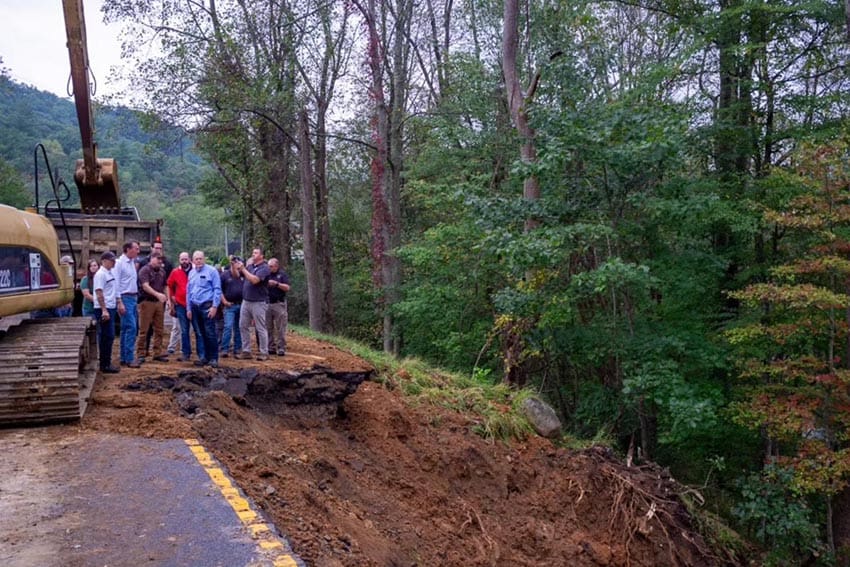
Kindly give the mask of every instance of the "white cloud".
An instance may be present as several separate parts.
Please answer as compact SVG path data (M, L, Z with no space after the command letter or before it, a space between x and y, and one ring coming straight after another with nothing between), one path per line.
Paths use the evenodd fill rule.
M0 36L0 56L12 79L67 98L70 70L61 0L0 0L0 21L4 27ZM97 83L96 97L116 94L120 87L118 83L110 84L111 67L121 65L118 36L119 28L114 24L108 26L103 23L101 12L102 0L85 0L84 6L90 66Z

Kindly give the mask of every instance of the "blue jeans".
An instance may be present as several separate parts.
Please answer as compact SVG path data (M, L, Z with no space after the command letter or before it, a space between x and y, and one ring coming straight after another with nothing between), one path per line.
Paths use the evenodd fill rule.
M208 304L204 304L206 307L196 304L192 304L191 308L192 312L192 319L196 334L200 334L200 337L196 336L198 340L199 349L199 356L201 360L212 362L213 361L218 362L218 342L215 324L215 318L209 318L207 313L212 303ZM203 345L203 353L201 353L200 345Z
M223 312L224 322L221 345L221 349L224 353L231 352L234 354L240 353L242 349L242 341L239 323L241 304L236 304L225 307ZM230 350L231 334L233 338L233 347L232 351Z
M205 360L204 334L202 329L203 323L203 318L199 319L195 316L195 312L191 311L192 315L191 326L194 332L196 341L196 348L199 360Z
M135 348L138 329L137 295L122 294L121 299L126 309L125 314L121 316L120 353L120 363L129 363L135 361Z
M187 316L187 308L178 304L175 304L175 315L179 322L181 330L181 351L183 356L188 359L191 355L190 325Z
M113 308L107 310L110 316L109 321L103 321L102 316L103 310L99 308L94 310L94 315L98 323L97 327L98 335L99 361L99 367L102 370L111 366L111 359L112 351L115 335L115 320L117 316L117 309Z

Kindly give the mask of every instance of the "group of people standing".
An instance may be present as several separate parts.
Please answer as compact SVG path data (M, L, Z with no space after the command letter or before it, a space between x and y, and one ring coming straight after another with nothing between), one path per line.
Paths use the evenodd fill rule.
M84 298L83 313L92 317L98 324L99 365L102 373L117 373L121 370L112 364L112 349L115 338L115 320L120 317L120 365L138 369L151 353L155 361L165 362L180 347L179 361L191 361L192 350L190 326L194 331L197 359L193 362L197 366L219 367L219 356L252 359L251 336L256 335L257 360L268 360L270 353L282 356L286 354L286 331L288 320L286 295L290 288L289 279L276 258L266 261L262 247L255 247L248 262L234 255L222 272L208 264L203 251L181 252L174 269L164 255L161 241L154 242L149 258L139 259L140 245L136 240L125 243L120 258L110 251L101 254L100 261L90 260L81 287ZM173 321L169 343L165 348L165 312ZM223 328L220 339L215 319L223 315Z

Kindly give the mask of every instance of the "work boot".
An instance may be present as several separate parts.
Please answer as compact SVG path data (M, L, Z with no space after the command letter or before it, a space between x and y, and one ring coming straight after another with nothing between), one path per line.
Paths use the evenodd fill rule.
M128 363L125 365L131 368L140 368L142 363L142 361L138 359Z
M120 372L120 369L114 366L107 366L109 367L102 368L99 370L103 373L105 373L116 374Z
M203 359L199 359L199 360L194 361L194 366L201 367L205 366L208 362L208 361Z
M243 350L243 352L235 356L235 358L239 359L248 360L253 358L252 354L249 352L244 352Z
M156 356L152 359L155 361L162 362L168 362L169 360L168 356L166 355L158 355L160 356Z

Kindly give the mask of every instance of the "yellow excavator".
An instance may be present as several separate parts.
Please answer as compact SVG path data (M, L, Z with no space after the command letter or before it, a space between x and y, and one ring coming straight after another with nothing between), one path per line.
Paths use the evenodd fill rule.
M80 419L84 413L96 377L97 347L92 319L85 317L27 318L31 312L55 309L73 302L75 286L74 261L60 256L60 242L53 222L35 210L23 211L0 204L0 364L0 426L15 426ZM75 173L82 211L93 214L118 210L121 206L115 160L97 158L89 79L89 66L82 0L63 0L64 13L73 89L82 142L83 159L78 161Z

